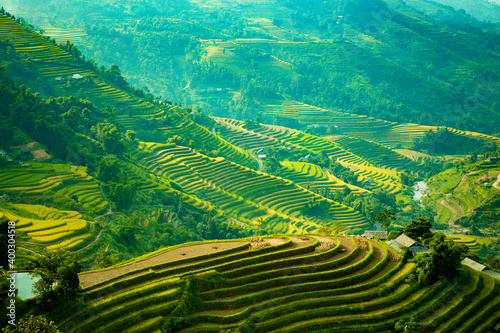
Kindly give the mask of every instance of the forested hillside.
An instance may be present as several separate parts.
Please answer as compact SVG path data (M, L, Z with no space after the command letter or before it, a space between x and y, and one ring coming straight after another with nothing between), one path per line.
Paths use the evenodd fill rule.
M498 68L500 64L498 34L493 26L480 25L473 19L458 18L461 13L449 8L441 11L457 17L446 19L444 14L424 16L420 5L393 1L306 1L233 2L217 6L216 2L174 1L167 7L155 2L144 4L133 2L96 3L61 1L53 4L24 0L13 5L17 11L58 41L72 40L87 55L109 66L118 65L134 84L148 89L166 99L189 105L197 104L209 113L241 119L252 118L257 114L269 123L275 121L276 115L267 112L269 106L291 100L330 110L370 116L398 122L444 126L493 134L498 132Z
M16 270L29 270L42 279L35 283L36 297L17 301L20 317L42 313L55 323L37 323L70 332L154 332L385 331L492 332L499 329L499 273L500 117L500 30L486 2L477 2L478 15L432 1L394 0L136 1L0 0L0 233L15 229ZM7 259L0 257L0 294L3 312L8 304ZM393 242L400 237L414 237L406 250ZM478 262L469 269L460 264L466 257ZM7 238L0 237L0 249L8 248Z

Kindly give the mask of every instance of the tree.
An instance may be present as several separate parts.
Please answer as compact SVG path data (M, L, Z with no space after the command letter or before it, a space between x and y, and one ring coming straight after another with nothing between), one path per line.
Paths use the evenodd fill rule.
M97 178L104 182L119 182L122 177L122 173L119 160L115 156L107 155L101 159L99 165L97 174Z
M136 132L131 130L127 130L126 135L127 139L130 141L135 141L136 139L137 134Z
M260 126L260 124L261 120L259 116L256 116L254 119L254 126Z
M278 175L281 168L282 167L278 158L274 155L267 154L266 159L265 158L263 165L263 171L269 174L276 175Z
M95 263L95 267L99 269L105 268L113 265L113 260L114 262L112 255L110 254L109 247L105 247L107 248L101 248L97 253L94 261Z
M417 333L418 331L419 325L411 318L409 319L402 319L398 321L395 325L395 329L397 332L406 333Z
M477 152L474 151L470 153L470 157L469 159L470 163L476 163L478 158Z
M422 254L416 257L417 266L427 282L432 282L444 276L454 276L457 272L461 264L461 251L455 247L455 243L451 240L447 240L445 235L441 233L436 233L429 242L429 246L430 252Z
M137 228L132 226L122 226L119 230L118 234L119 236L125 243L134 247L137 241L136 236L135 236Z
M125 150L125 145L123 141L120 136L120 133L115 125L111 123L98 123L97 125L92 127L92 130L95 134L97 140L101 143L104 148L106 152L121 155Z
M77 255L71 260L68 252L62 249L58 249L54 251L49 251L44 255L40 255L33 259L30 265L33 270L33 274L41 277L38 281L34 283L33 289L38 295L36 299L37 304L44 310L51 310L63 300L73 299L76 295L79 287L79 281L78 274L82 268Z
M497 257L495 257L491 254L487 254L486 258L488 266L493 270L498 272L499 270L500 272L500 259Z
M37 316L32 315L19 321L15 327L10 325L3 329L2 332L7 333L62 333L54 323L53 321L49 322L48 323L47 319L42 315Z
M61 115L62 118L65 124L71 128L75 131L77 131L81 121L82 116L82 112L81 108L74 106L72 107L65 113Z
M415 220L415 219L410 222L410 224L403 228L403 233L409 237L418 240L422 242L427 239L431 238L434 234L429 230L433 227L431 223L426 217L420 217Z
M112 187L111 191L111 195L112 199L117 205L119 209L128 209L131 205L137 193L136 188L134 184L117 184Z
M305 206L301 208L300 212L305 215L310 215L319 217L323 216L323 217L328 215L329 211L329 205L327 200L321 199L317 199L316 197L312 199L305 205Z
M378 220L383 227L385 231L386 230L390 225L390 220L396 220L395 215L395 213L388 209L385 209L384 211L377 213L373 219L372 218L372 223L374 223Z

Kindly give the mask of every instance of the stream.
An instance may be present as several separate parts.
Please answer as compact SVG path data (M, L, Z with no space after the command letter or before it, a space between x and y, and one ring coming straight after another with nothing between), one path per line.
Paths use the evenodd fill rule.
M418 183L417 181L413 187L414 193L413 200L418 201L421 206L424 207L422 203L422 198L426 195L428 194L428 187L426 182L424 181L419 181Z

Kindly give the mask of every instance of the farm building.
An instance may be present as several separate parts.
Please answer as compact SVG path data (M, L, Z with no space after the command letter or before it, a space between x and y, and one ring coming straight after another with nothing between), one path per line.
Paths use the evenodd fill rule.
M259 150L258 149L257 154L258 158L261 159L265 160L266 158L266 150L263 148Z
M363 182L363 186L372 186L376 185L376 182L371 179L368 179Z
M421 243L403 234L404 235L401 235L395 239L387 242L387 244L393 248L398 252L401 253L402 251L402 247L410 248L409 249L414 257L415 256L419 254L425 253L429 251L429 249Z
M490 188L493 186L491 184L487 182L488 183L484 183L484 185L486 188Z
M299 162L307 162L310 158L314 157L310 154L306 155L305 157L301 157L298 161Z
M487 267L486 266L475 261L471 259L466 257L461 262L462 264L474 269L475 270L479 271L483 271L487 269Z
M72 77L72 79L79 80L83 79L85 77L79 74L74 74Z
M483 272L489 275L494 276L500 278L500 273L494 271L490 269L484 265L473 260L467 257L461 261L462 264L471 268L475 270Z
M377 238L381 240L387 240L388 235L387 231L381 231L369 230L365 230L363 235L362 236L370 239L374 239Z

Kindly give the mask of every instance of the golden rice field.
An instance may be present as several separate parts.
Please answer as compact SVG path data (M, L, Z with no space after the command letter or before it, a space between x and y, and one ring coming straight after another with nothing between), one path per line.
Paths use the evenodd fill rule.
M10 220L16 222L16 232L21 233L17 235L16 240L20 246L29 248L34 242L42 245L49 250L60 248L68 250L74 250L82 247L93 239L90 233L93 222L89 222L83 219L81 214L75 211L65 211L40 205L18 204L14 204L6 206L0 207L0 213L5 216Z
M433 285L424 285L411 277L415 272L415 263L404 261L384 243L368 239L334 236L297 235L293 236L270 236L239 241L224 250L199 251L200 246L219 247L216 241L176 247L140 258L126 265L80 274L84 281L89 274L99 279L99 283L87 286L81 291L86 304L77 311L70 308L52 318L62 330L69 332L160 332L220 332L224 331L281 332L392 332L396 322L412 319L423 329L430 332L486 332L498 326L500 306L499 287L500 281L488 275L463 267L455 278L444 279Z

